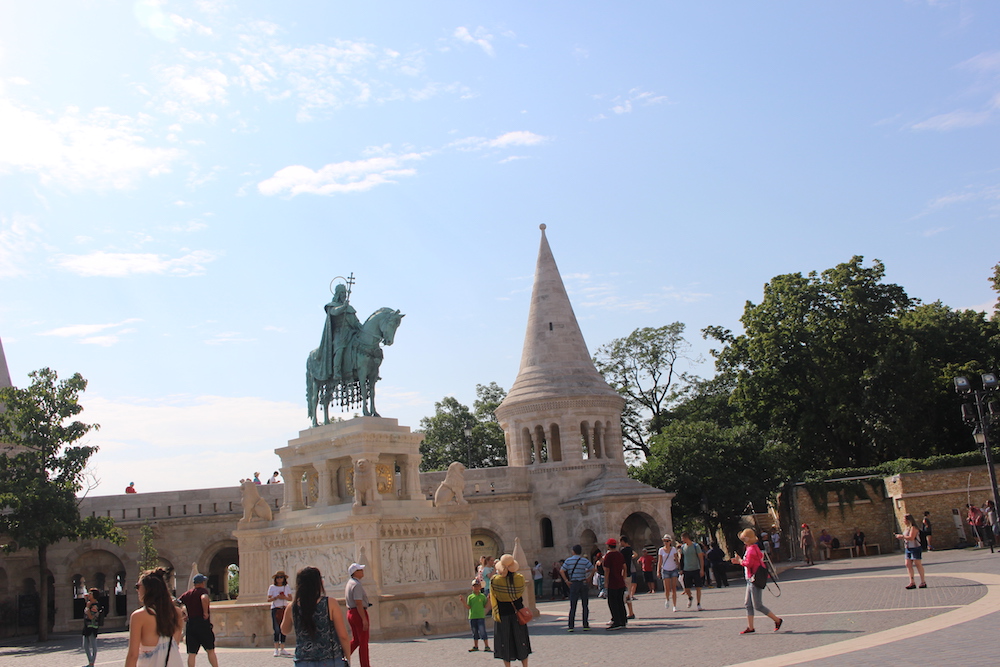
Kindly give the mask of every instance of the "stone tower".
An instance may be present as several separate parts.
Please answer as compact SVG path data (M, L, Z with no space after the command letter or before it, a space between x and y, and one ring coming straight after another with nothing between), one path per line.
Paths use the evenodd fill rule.
M620 421L624 401L595 368L547 240L543 223L542 233L519 372L511 389L495 413L505 433L509 467L549 464L578 464L583 460L624 466Z

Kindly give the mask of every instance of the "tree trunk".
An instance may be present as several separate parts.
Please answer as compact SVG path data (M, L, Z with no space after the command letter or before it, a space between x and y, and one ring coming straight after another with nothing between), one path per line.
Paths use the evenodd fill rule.
M48 593L47 558L47 546L43 545L38 547L39 581L38 589L39 593L38 616L38 642L43 642L47 641L49 633L48 622L48 605L49 597Z

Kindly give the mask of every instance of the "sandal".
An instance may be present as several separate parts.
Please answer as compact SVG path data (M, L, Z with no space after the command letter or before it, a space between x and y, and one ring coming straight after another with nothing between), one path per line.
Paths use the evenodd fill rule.
M906 590L911 590L916 588L916 585L912 583L905 587Z
M922 583L917 587L922 589L927 588L927 584L926 583Z

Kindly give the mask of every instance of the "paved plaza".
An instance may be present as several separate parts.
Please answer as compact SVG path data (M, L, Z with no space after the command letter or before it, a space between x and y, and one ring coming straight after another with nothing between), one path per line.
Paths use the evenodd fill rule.
M635 605L636 618L625 631L610 633L602 628L610 618L605 600L591 599L591 632L582 632L578 619L576 633L566 633L567 601L541 602L542 617L531 624L532 666L579 667L615 662L702 666L743 665L878 666L919 662L984 664L996 662L995 630L1000 620L1000 552L992 555L987 548L925 553L929 588L907 591L901 554L839 560L789 569L781 574L781 597L764 594L765 603L785 619L782 631L775 635L771 621L758 615L756 635L738 635L745 625L742 580L727 589L704 590L704 612L688 611L683 604L676 614L664 608L662 594L640 595ZM464 635L373 644L371 654L374 667L450 667L498 664L489 653L468 653L472 639ZM42 645L6 640L0 648L0 662L6 667L78 667L85 663L78 636L59 636ZM220 648L221 667L254 667L281 664L290 659L273 658L271 649ZM116 631L99 637L98 665L123 665L127 643L127 633ZM208 665L203 654L196 664Z

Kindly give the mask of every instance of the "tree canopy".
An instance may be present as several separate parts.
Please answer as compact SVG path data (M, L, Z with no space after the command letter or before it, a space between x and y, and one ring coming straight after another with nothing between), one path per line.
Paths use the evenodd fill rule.
M420 429L424 434L424 440L420 447L421 457L421 471L444 470L454 461L458 461L470 468L493 467L507 465L506 446L503 432L493 413L496 408L506 396L505 390L493 382L487 385L476 385L476 398L472 410L450 395L435 403L435 415L421 419ZM464 431L467 427L471 429L471 436L466 437Z
M13 387L0 388L0 401L7 409L0 414L0 441L11 445L0 457L0 531L12 540L2 547L9 552L24 548L37 550L39 565L39 640L43 641L48 637L47 547L64 539L73 540L102 537L121 545L125 537L109 517L80 517L77 495L83 489L86 465L98 447L73 445L98 425L71 420L83 410L77 399L87 383L79 373L62 382L52 369L44 368L30 374L31 386L25 389Z
M746 332L738 336L714 326L704 331L726 345L717 354L717 368L736 377L732 401L747 420L768 433L773 447L790 475L809 468L867 466L904 456L915 457L964 451L968 444L958 438L960 423L954 417L954 402L944 398L957 371L995 368L1000 357L998 323L975 311L955 311L939 303L923 305L909 297L899 285L883 283L885 268L877 259L867 268L859 255L822 273L776 275L765 287L761 304L747 303L741 321Z
M655 328L649 327L636 329L626 337L616 339L598 348L594 360L595 365L604 378L626 401L622 416L622 434L625 451L650 455L649 438L660 431L666 420L668 407L675 402L692 379L677 368L690 346L683 336L685 326L681 321Z

